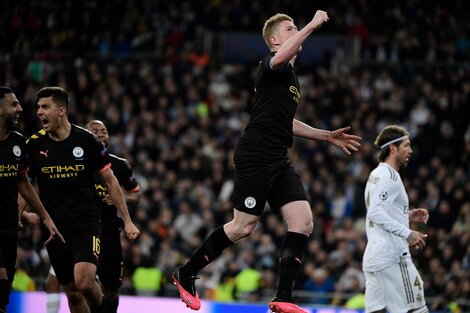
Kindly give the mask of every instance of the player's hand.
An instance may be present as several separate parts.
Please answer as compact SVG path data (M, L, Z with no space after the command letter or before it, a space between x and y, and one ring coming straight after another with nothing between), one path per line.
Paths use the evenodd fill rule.
M316 29L329 20L329 18L327 12L321 10L317 10L311 22L310 22L313 28Z
M50 236L46 242L45 241L45 245L46 245L51 241L57 237L64 243L65 243L65 241L62 235L57 228L52 220L48 215L44 220L44 224L49 231L50 232Z
M140 232L136 226L131 222L126 224L125 225L125 232L127 237L131 242L133 241L139 236Z
M328 137L328 142L342 149L346 154L351 155L350 150L357 151L361 144L358 141L362 139L361 137L355 135L351 135L346 133L350 128L350 126L338 129L331 132L331 136Z
M425 247L426 246L426 242L425 241L427 237L427 234L423 234L417 231L411 231L411 232L407 239L408 244L416 249L421 249Z
M429 218L429 214L427 210L422 208L417 208L409 211L409 220L412 222L420 222L425 224L428 222Z
M106 194L104 198L103 199L103 200L106 204L110 206L114 205L114 203L110 195L108 194Z

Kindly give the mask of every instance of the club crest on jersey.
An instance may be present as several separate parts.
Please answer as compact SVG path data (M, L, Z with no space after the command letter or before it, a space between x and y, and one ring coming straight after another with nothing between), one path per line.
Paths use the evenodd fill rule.
M14 147L13 145L13 152L16 157L20 157L21 155L21 148L19 146L15 145Z
M383 201L384 201L388 199L388 193L386 191L382 191L379 195L379 198Z
M84 154L84 149L78 146L73 149L73 155L77 158L79 158L83 156Z
M247 208L251 209L255 207L256 205L256 199L252 197L248 197L244 200L244 204Z
M418 302L422 302L423 298L422 298L421 294L418 294L416 298L417 303Z

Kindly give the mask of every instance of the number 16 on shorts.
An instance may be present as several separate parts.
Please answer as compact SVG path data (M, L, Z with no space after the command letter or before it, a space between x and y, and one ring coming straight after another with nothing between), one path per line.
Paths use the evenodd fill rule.
M93 253L96 257L98 259L100 252L100 238L96 236L94 236L92 237L93 243L93 249L92 247Z

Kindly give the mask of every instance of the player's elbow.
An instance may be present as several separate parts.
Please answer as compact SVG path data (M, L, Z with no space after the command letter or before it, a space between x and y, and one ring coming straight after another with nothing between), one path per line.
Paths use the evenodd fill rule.
M378 224L378 223L380 219L381 214L381 210L380 209L371 207L371 208L368 209L367 214L366 216L368 220L376 224Z
M289 61L289 59L285 56L281 54L276 54L271 60L270 64L271 68L276 69L280 69L286 65Z

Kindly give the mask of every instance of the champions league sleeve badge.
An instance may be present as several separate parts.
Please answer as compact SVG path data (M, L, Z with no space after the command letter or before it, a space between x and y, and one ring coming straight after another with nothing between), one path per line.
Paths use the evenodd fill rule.
M383 201L387 200L388 198L388 193L386 191L382 191L379 195L379 199Z

